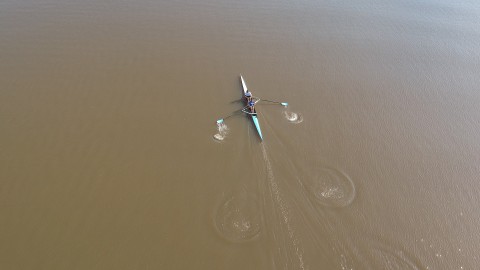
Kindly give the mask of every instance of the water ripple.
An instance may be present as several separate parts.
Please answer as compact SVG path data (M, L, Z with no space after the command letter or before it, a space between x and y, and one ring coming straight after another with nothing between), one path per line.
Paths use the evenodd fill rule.
M244 192L230 197L223 202L218 209L215 218L215 226L220 235L226 239L233 242L245 242L254 239L259 234L261 218L258 205L255 197Z
M322 167L309 179L305 179L305 184L307 188L319 203L327 206L340 207L344 207L350 204L354 200L356 191L354 184L348 175L336 169L327 167Z

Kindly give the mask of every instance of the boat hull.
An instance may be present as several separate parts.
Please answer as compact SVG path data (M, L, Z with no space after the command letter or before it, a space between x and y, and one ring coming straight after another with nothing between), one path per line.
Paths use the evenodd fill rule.
M260 139L263 141L263 137L259 122L257 116L256 112L253 114L249 114L254 124ZM242 75L240 75L243 91L243 96L245 100L245 103L247 103L247 99L245 95L247 93L248 89Z

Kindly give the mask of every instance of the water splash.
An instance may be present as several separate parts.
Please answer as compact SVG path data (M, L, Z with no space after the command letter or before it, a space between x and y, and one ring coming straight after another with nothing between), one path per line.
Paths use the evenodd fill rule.
M228 133L229 130L227 125L223 122L221 123L217 123L217 127L218 133L214 135L213 136L214 139L220 142L221 141L223 141L226 137Z
M303 118L302 114L288 111L284 111L284 115L286 119L290 122L294 124L298 124L302 122L303 122Z

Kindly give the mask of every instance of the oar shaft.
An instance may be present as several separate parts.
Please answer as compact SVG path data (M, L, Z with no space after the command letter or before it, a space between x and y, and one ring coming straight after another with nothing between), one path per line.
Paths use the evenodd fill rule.
M289 104L285 102L271 101L272 100L261 99L261 101L264 101L274 103L280 104L284 106L286 106Z
M216 121L218 125L219 124L221 123L224 122L224 120L233 116L240 112L241 112L248 106L245 106L245 107L241 109L236 111L229 115Z

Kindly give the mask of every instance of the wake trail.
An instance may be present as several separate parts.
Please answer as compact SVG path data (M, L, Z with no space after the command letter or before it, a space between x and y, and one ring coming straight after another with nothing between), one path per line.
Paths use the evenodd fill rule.
M309 269L307 268L303 258L303 253L301 244L295 235L295 231L292 227L290 220L290 216L288 207L283 198L273 172L272 166L265 147L265 143L262 143L261 146L263 156L266 167L267 173L267 177L268 185L272 199L273 206L276 211L276 215L282 222L285 227L288 239L283 239L285 244L289 243L294 251L296 256L296 260L298 260L298 264L299 269ZM279 242L279 249L280 255L286 255L286 259L289 260L290 258L287 246L281 246ZM273 227L269 229L271 229L275 242L281 240L277 238L281 235L274 232ZM289 261L286 261L283 266L287 269L292 269L287 265L289 265Z

